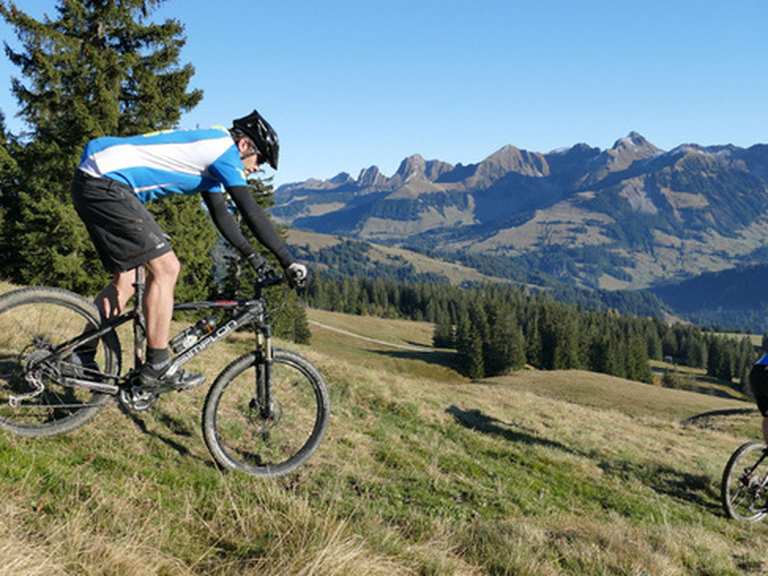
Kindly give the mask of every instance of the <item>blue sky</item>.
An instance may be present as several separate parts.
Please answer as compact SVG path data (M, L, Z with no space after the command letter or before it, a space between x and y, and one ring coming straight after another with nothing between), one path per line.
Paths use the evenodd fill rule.
M405 156L416 153L454 163L475 163L507 143L539 152L583 142L604 148L634 129L665 150L682 143L750 145L768 141L768 2L753 0L732 2L688 1L602 2L460 0L428 1L311 1L285 0L278 2L169 0L155 14L154 19L173 17L185 23L188 42L182 57L198 69L191 85L206 91L202 103L183 118L181 128L222 124L257 107L278 130L281 140L281 165L275 180L278 184L313 177L328 178L343 170L356 176L360 169L375 164L390 175ZM9 76L18 74L4 56L0 60L0 105L12 129L19 129ZM54 12L55 0L25 0L17 3L34 16ZM12 31L2 22L0 38L14 43Z

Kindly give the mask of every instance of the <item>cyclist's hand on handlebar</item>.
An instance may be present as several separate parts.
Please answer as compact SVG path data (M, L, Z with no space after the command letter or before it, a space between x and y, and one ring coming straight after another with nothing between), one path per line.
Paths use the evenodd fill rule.
M286 275L291 286L295 288L301 288L305 286L308 278L308 270L306 265L294 261L285 271Z

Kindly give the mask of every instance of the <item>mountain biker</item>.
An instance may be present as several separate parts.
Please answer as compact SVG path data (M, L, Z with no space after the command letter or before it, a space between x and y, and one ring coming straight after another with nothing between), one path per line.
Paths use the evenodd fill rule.
M768 353L764 353L752 366L749 377L749 384L761 415L763 416L762 425L762 429L764 440L768 445Z
M169 337L175 286L181 268L169 240L143 204L174 194L200 194L218 230L255 268L262 267L264 260L243 235L235 219L228 211L225 192L232 199L255 237L275 255L291 281L301 283L307 276L306 266L294 260L264 212L256 203L245 178L265 162L277 170L279 150L278 134L255 109L251 114L234 120L231 128L164 131L129 137L103 137L92 140L86 145L73 181L72 195L75 208L86 227L105 268L114 274L112 282L96 296L96 303L104 319L121 314L134 291L134 268L143 265L148 275L144 303L146 319L147 345L146 360L137 378L143 389L155 389L165 384L177 387L188 387L203 383L203 375L179 371L171 375L164 373L170 364ZM81 353L80 363L86 368L95 369L95 351Z

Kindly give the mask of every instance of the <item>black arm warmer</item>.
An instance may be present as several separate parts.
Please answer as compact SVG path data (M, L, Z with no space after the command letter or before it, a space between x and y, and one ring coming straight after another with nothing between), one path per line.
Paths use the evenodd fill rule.
M236 220L229 212L227 208L225 195L221 193L202 192L202 197L207 206L212 219L214 223L224 238L231 244L245 257L247 257L255 253L254 249L242 233Z
M276 256L283 268L289 267L294 261L285 243L281 238L263 210L258 205L252 195L251 190L247 187L232 187L227 190L237 207L243 215L250 229L256 238Z

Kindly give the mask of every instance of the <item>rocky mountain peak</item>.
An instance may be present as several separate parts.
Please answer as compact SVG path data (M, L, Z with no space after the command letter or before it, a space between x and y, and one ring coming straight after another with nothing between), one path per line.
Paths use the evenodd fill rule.
M425 174L428 179L433 182L439 179L444 174L451 171L453 169L453 165L439 160L431 160L426 163Z
M358 186L365 188L382 185L386 183L387 179L380 171L376 165L361 170L357 180Z
M478 164L476 172L474 176L475 180L482 180L488 182L502 177L511 172L533 177L539 177L549 174L549 167L543 155L522 150L510 145L505 145Z
M402 183L414 177L425 175L426 165L425 159L419 154L414 154L404 159L401 163L395 175Z
M335 184L339 185L348 183L352 181L352 178L350 174L346 172L341 172L329 180L329 182Z
M630 154L638 158L645 158L657 155L662 151L646 139L640 134L632 130L628 135L617 140L611 149L619 154Z
M655 157L664 152L658 148L637 132L633 131L626 136L617 140L611 148L604 151L593 159L593 165L590 169L590 175L585 179L585 184L593 184L599 181L611 173L619 172L627 169L637 161Z

